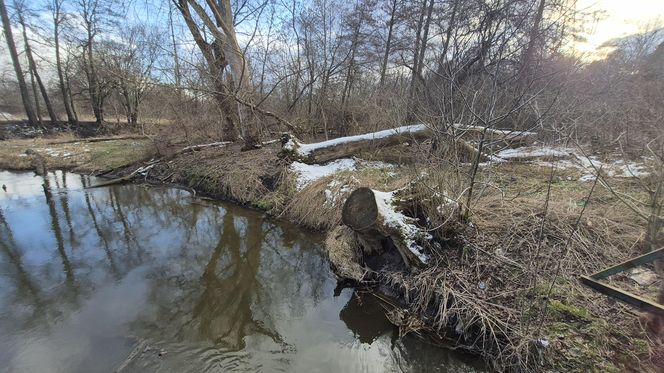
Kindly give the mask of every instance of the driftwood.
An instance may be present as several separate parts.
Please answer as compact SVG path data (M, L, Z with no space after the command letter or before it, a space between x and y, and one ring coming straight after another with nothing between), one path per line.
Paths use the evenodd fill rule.
M121 183L130 180L134 177L139 174L145 174L157 164L157 162L140 167L129 174L119 178L113 179L93 185L85 187L85 189L88 189L113 185Z
M220 142L216 142L204 144L191 145L183 148L175 152L173 155L174 156L187 152L193 152L198 151L202 149L213 147L223 147L227 145L233 143L229 141L222 141Z
M282 147L281 156L309 164L322 163L332 160L350 156L360 151L395 145L409 141L419 141L433 137L435 132L428 126L423 124L418 124L359 135L338 138L317 143L306 144L301 142L290 134L285 134L282 138ZM479 154L480 161L501 161L501 159L479 151L472 143L461 138L467 135L478 137L483 135L485 140L494 143L498 141L514 145L521 145L531 143L536 138L537 134L533 132L527 132L503 130L474 126L453 125L452 127L461 133L454 136L454 140L462 151L474 158Z
M381 192L364 187L360 187L351 193L344 204L342 212L342 223L352 229L357 235L357 239L361 246L365 255L379 254L384 251L384 244L387 240L393 244L407 268L421 267L427 263L428 257L418 242L424 240L428 235L414 224L414 219L408 217L402 213L399 205L405 202L397 197L400 191L392 192Z

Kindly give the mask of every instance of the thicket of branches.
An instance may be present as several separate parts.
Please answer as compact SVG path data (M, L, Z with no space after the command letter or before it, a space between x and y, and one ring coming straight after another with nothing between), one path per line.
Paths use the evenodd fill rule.
M426 122L443 130L453 123L517 129L537 128L553 137L580 137L586 140L610 142L620 138L638 143L640 135L651 137L661 119L662 53L658 28L652 27L605 59L588 64L572 47L588 22L588 14L581 14L571 0L360 0L353 2L334 0L242 0L150 0L121 3L105 0L51 0L41 7L22 0L10 0L2 4L12 31L19 69L2 71L3 111L27 116L34 125L56 119L73 123L86 118L101 123L120 121L135 127L142 123L163 122L176 124L177 136L193 143L201 138L242 139L251 147L260 139L284 130L316 138L328 138L416 122Z

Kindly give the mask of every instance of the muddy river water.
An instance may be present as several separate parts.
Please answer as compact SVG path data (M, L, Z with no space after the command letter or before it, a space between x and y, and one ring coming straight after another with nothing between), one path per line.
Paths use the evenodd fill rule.
M321 249L322 236L267 217L253 210L198 198L183 190L132 184L88 189L83 187L97 182L94 178L58 171L49 173L46 177L0 171L0 183L7 187L0 191L0 372L367 372L478 372L478 360L443 349L416 337L397 338L398 332L385 318L382 305L373 295L347 288L335 291L336 282Z

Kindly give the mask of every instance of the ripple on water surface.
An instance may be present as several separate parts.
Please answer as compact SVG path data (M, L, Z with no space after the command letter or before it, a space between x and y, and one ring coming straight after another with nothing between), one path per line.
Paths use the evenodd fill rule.
M322 237L264 217L260 212L195 198L183 190L131 184L89 189L83 188L97 181L93 178L58 171L41 178L30 173L0 172L0 183L7 185L7 192L0 191L0 372L226 372L230 371L337 372L431 371L452 372L476 371L474 359L457 355L410 337L397 341L394 328L387 322L381 305L372 295L345 289L335 296L335 281L320 250Z

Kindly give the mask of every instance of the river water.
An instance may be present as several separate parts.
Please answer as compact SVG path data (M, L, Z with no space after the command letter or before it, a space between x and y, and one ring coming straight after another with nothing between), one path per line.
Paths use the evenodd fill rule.
M386 320L382 305L373 295L348 289L335 291L336 283L321 249L322 235L307 232L285 222L269 219L259 212L229 204L200 199L183 190L132 184L88 189L83 187L98 182L95 178L57 171L44 176L0 171L0 181L7 191L0 190L0 372L305 372L458 372L479 371L478 359L450 352L416 337L397 338L398 331Z

